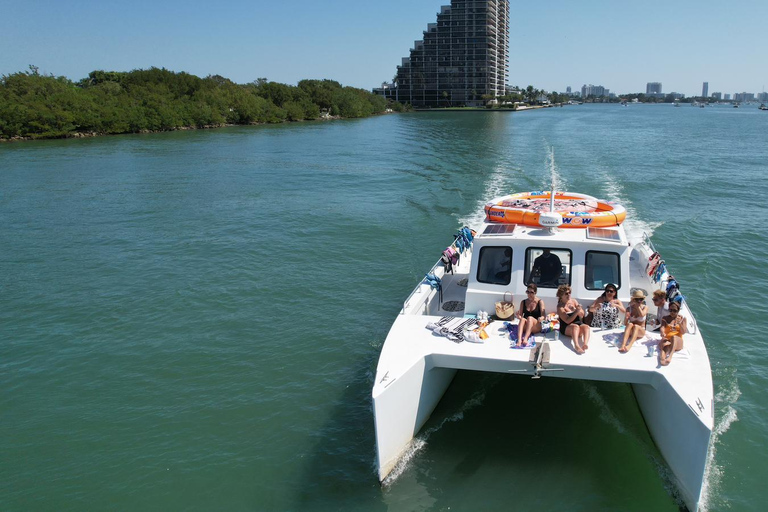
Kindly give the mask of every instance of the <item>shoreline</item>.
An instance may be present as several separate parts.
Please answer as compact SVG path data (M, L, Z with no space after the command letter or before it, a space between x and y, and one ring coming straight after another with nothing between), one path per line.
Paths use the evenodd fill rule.
M244 124L228 123L212 125L194 126L183 126L160 130L143 130L136 132L108 133L104 132L73 132L57 136L41 136L37 137L29 136L16 136L9 138L0 138L0 143L30 142L35 141L56 140L77 139L114 136L148 134L164 133L176 131L206 130L242 126L257 126L287 124L287 123L320 122L348 119L362 119L360 118L344 118L340 116L329 116L322 116L316 119L306 120L290 121L286 120L279 123L252 123ZM370 115L366 117L388 114L388 112Z

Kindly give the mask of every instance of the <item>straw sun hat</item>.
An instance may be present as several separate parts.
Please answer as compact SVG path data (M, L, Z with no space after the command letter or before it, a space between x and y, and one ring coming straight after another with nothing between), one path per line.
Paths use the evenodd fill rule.
M633 292L632 297L632 298L637 299L645 299L646 297L645 293L642 290L638 289L637 289Z

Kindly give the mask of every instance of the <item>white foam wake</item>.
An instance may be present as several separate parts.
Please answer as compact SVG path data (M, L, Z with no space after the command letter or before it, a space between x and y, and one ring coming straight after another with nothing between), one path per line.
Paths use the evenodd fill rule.
M485 216L484 207L486 202L508 193L509 182L509 178L504 168L497 166L486 181L485 189L485 193L482 199L478 201L477 205L469 215L463 217L459 217L459 223L463 226L467 226L473 229L477 229L485 220Z
M639 217L635 208L625 193L623 185L615 179L611 173L605 169L598 166L596 170L600 179L604 183L606 190L605 199L618 203L625 207L627 212L627 219L624 224L625 230L630 243L636 244L642 241L645 232L650 238L654 231L664 223L660 222L646 222Z
M616 429L620 434L629 435L629 431L619 419L611 410L608 404L598 390L595 384L587 382L582 382L582 385L588 396L592 401L600 409L600 418L609 425Z
M386 487L393 484L408 468L411 462L416 456L425 447L430 436L441 429L446 423L459 421L463 419L466 412L475 407L480 406L485 399L485 392L475 392L460 408L457 412L450 416L445 418L437 425L429 428L422 432L413 439L406 450L390 473L382 482L382 486Z
M719 504L714 503L723 478L723 468L715 463L716 453L720 438L738 419L736 410L733 406L738 400L741 394L737 381L734 376L728 386L717 393L714 398L716 407L720 405L724 408L720 418L716 423L711 436L703 486L699 506L700 512L707 512L711 506L719 508Z

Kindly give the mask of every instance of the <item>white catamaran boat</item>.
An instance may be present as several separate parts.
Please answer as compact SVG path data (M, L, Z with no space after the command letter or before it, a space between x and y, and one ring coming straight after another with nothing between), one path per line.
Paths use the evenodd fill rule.
M688 320L683 347L666 367L660 364L657 345L661 335L649 329L624 355L610 342L621 341L623 326L612 328L593 327L588 351L579 355L569 339L554 328L549 333L535 335L535 349L511 349L508 324L494 319L481 331L477 311L495 312L495 304L511 294L519 305L529 283L537 283L539 297L544 301L547 313L557 311L557 286L568 283L573 296L586 310L610 282L618 288L618 298L626 305L638 288L647 296L660 289L665 291L673 280L647 236L637 243L630 243L622 225L627 213L622 206L579 194L542 191L496 198L485 206L486 220L475 233L463 227L454 244L410 295L391 328L381 352L372 393L375 424L378 474L382 481L391 472L431 414L459 369L522 375L630 383L650 433L673 474L683 500L692 512L698 510L714 419L713 386L709 359L702 335L684 299L679 313ZM546 257L556 256L561 266L554 279L537 272L535 261L546 252ZM648 318L656 318L657 308L650 304ZM453 249L461 255L456 263Z

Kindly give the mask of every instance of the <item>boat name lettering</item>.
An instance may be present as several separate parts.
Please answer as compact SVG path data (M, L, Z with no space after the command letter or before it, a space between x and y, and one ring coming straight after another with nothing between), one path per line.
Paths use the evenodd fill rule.
M504 218L505 217L505 213L502 211L489 210L489 216L494 217Z
M568 224L577 225L581 224L586 225L591 224L593 220L592 218L570 217L563 217L563 224Z

